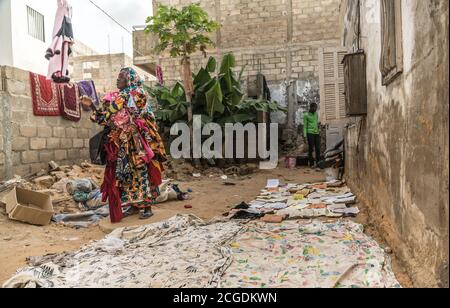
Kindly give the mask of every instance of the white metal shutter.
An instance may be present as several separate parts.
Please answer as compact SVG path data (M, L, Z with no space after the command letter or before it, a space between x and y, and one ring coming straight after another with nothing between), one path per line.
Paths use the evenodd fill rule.
M333 47L329 48L319 48L319 72L320 94L320 108L321 124L327 124L339 122L346 117L345 109L344 82L344 74L342 61L346 53L346 50L340 47Z

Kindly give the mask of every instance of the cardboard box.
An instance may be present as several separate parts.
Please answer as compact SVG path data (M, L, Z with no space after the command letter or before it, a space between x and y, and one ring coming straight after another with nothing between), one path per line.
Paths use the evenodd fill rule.
M44 226L49 224L54 213L51 197L45 194L19 188L15 188L2 198L2 202L6 204L6 211L10 219L36 225Z

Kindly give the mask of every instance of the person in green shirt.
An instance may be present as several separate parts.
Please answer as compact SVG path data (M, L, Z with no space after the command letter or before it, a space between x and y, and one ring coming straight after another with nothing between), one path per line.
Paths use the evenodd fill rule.
M320 134L318 112L317 114L318 106L316 103L312 103L308 112L304 113L304 133L305 143L307 140L308 146L308 154L310 165L311 167L318 164L321 159L321 141ZM315 160L314 162L313 153L315 150Z

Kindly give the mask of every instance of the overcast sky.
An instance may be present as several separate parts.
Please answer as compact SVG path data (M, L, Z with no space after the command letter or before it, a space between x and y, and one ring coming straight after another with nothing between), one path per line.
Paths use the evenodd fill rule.
M100 53L108 53L108 34L110 37L110 49L111 53L117 53L122 52L122 37L123 39L123 49L127 54L132 55L132 39L131 35L116 24L96 7L88 0L71 0L70 3L73 8L73 24L75 37L79 40ZM91 0L101 7L124 26L131 31L133 26L140 25L144 25L146 17L152 14L152 0Z

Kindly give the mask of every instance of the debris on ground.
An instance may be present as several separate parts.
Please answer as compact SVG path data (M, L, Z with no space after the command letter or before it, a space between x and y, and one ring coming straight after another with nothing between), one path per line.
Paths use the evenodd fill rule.
M344 171L344 160L345 156L344 147L344 140L341 140L333 146L325 151L324 158L318 165L321 169L325 169L326 176L328 181L338 180L341 179Z
M359 213L359 209L352 205L356 203L356 197L342 181L334 181L322 183L301 184L294 184L290 183L282 185L278 179L269 179L266 188L262 190L259 196L254 200L249 203L249 209L268 214L273 213L287 219L311 218L324 216L337 218L342 217L354 217Z
M67 226L77 228L85 228L97 224L99 220L109 216L108 206L107 202L103 202L100 190L100 186L103 180L104 168L83 161L80 165L65 166L61 166L52 161L49 164L49 171L45 172L43 169L28 179L17 176L10 180L5 182L0 185L0 192L10 191L16 187L44 194L50 196L52 202L54 214L52 221ZM181 201L190 199L189 193L181 191L178 185L170 180L164 180L159 188L160 196L156 199L156 203L159 204L164 202L177 200Z
M39 226L45 226L49 224L54 213L51 198L46 194L41 193L17 187L15 187L2 197L2 201L5 205L6 214L8 215L9 219Z
M10 288L112 287L116 288L137 287L168 287L173 288L194 287L226 287L236 288L259 287L264 288L297 287L349 288L358 287L386 288L400 287L391 270L389 258L375 241L363 233L363 226L345 219L333 222L307 221L285 221L279 224L268 224L257 221L247 222L239 220L216 220L206 223L192 215L178 215L168 220L135 228L118 228L102 240L90 243L77 252L59 254L30 259L30 267L19 270L3 287Z
M181 159L174 160L170 158L165 164L165 178L170 178L179 181L186 181L194 179L198 179L204 176L212 178L223 178L226 176L228 180L231 177L245 177L259 171L259 165L254 163L230 164L217 164L213 165L205 164L196 164L192 161Z

